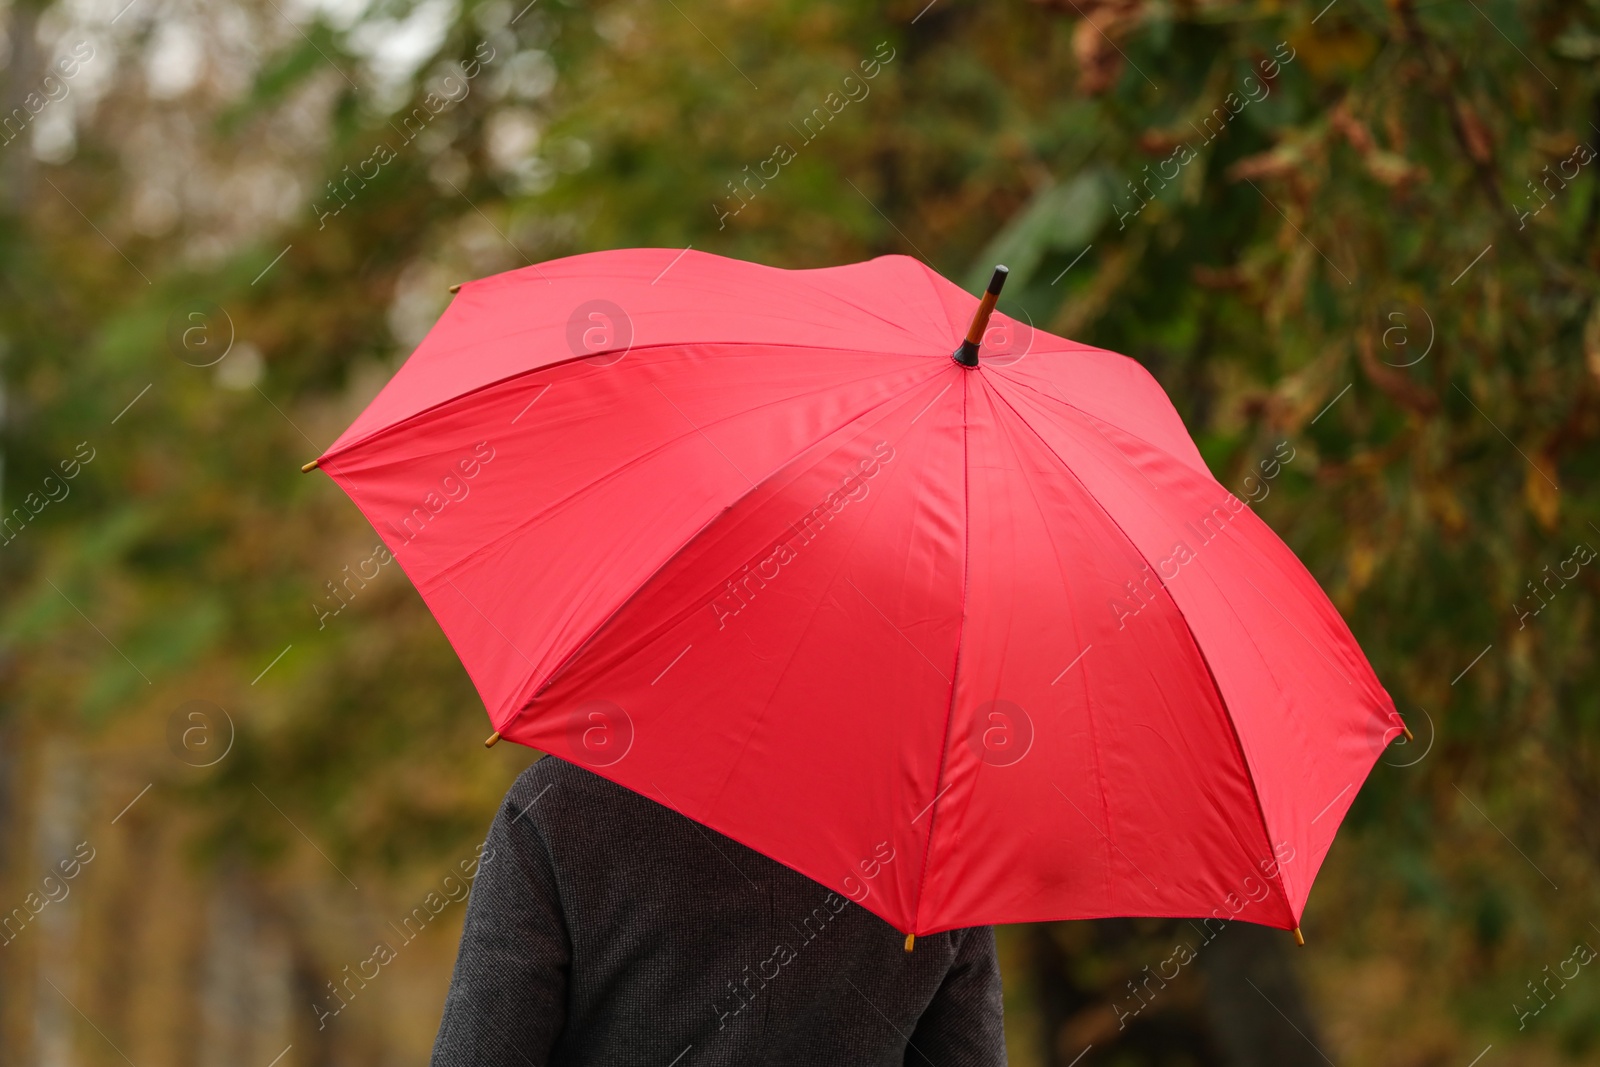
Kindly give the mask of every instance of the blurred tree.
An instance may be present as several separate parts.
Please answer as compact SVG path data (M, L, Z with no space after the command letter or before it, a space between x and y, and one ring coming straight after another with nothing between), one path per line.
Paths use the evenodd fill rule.
M14 0L7 9L9 115L80 38L96 48L71 92L0 149L0 382L6 390L0 547L0 904L21 899L35 873L33 818L43 741L63 737L93 752L106 819L148 781L163 864L194 840L196 871L249 866L292 949L293 1062L380 1062L401 1046L400 1024L354 1015L320 1030L309 1003L390 914L341 882L425 885L474 841L525 753L481 750L471 687L398 567L347 585L375 538L334 488L293 471L340 431L445 305L447 283L573 252L622 245L686 246L788 266L820 266L892 251L919 256L974 288L998 258L1013 266L1005 311L1141 360L1164 382L1221 482L1256 505L1332 593L1419 738L1391 750L1362 792L1310 902L1307 951L1289 954L1284 935L1231 928L1125 1028L1118 1024L1127 982L1168 956L1182 924L1066 924L1019 933L1046 1062L1160 1063L1465 1062L1491 1041L1531 1063L1584 1062L1600 1037L1600 984L1577 979L1538 1000L1529 991L1600 919L1587 910L1600 857L1600 688L1594 656L1595 510L1600 245L1600 7L1586 3L1337 0L1309 5L1091 0L1009 4L479 3L447 8L390 0L351 12L243 3L181 9L145 0L110 19ZM187 766L163 733L174 708L201 697L227 710L232 748L214 767ZM23 941L0 964L0 1047L22 1049L40 986ZM82 1005L92 1017L139 1019L120 986ZM126 1021L108 1035L133 1055L160 1043ZM200 1055L176 1022L162 1047L184 1062ZM94 455L63 483L80 443Z

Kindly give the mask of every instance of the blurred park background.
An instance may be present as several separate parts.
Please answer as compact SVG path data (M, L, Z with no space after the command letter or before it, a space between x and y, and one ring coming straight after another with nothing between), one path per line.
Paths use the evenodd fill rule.
M480 744L489 727L470 683L405 575L375 558L376 535L330 480L298 473L360 410L441 313L453 283L580 251L626 246L688 247L795 268L912 254L975 291L997 260L1013 269L1003 308L1045 329L1138 358L1167 388L1220 482L1250 501L1326 586L1417 736L1390 748L1363 789L1310 897L1303 950L1285 933L1233 925L1210 941L1184 921L1111 921L1002 929L1011 1059L1016 1065L1552 1065L1600 1060L1600 668L1596 659L1600 446L1600 4L1593 0L774 0L0 0L0 1045L0 1064L276 1067L426 1063L464 910L452 875L473 857L502 792L534 753ZM336 1003L330 994L411 916L399 956Z

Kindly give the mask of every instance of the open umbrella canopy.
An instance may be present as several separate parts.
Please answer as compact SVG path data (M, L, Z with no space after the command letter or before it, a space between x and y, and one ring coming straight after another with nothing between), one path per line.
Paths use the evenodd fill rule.
M916 260L896 255L832 269L788 271L672 248L580 254L469 283L395 378L318 461L368 517L427 602L478 688L497 734L583 765L793 867L914 935L983 923L1131 915L1235 918L1292 929L1341 819L1375 760L1403 724L1348 629L1307 570L1250 508L1213 479L1163 390L1137 362L994 316L974 368L952 360L978 300Z

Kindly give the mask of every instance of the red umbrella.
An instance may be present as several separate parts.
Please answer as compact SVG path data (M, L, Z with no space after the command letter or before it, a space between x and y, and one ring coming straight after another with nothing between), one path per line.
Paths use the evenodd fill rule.
M581 255L470 282L386 388L317 462L368 517L434 613L504 737L578 763L756 849L858 902L909 935L986 923L1114 916L1219 917L1294 929L1335 830L1379 753L1404 726L1349 631L1307 570L1247 505L1214 480L1161 387L1134 360L989 316L1004 270L974 316L974 298L918 261L896 255L832 269L786 271L691 251L642 249Z

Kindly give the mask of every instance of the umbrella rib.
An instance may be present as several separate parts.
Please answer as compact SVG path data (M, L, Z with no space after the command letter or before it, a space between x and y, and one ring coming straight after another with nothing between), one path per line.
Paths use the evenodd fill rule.
M1099 787L1098 796L1103 819L1107 827L1113 826L1108 804L1104 763L1099 741L1099 731L1097 727L1095 704L1086 674L1081 674L1079 678L1084 699L1086 721L1094 768L1094 778ZM1067 564L1062 558L1058 547L1052 542L1051 547L1056 563L1056 571L1075 637L1081 641L1082 633L1077 615L1071 610L1070 587ZM1028 491L1041 524L1048 528L1049 520L1033 480L1025 475L1021 480ZM1089 644L1050 684L1054 686L1078 663L1093 645ZM1108 853L1106 869L1104 873L1108 898L1110 894L1112 858ZM1012 441L1012 455L1021 470L1029 470L1023 463L1016 442ZM1113 843L1108 835L1102 832L1108 846L1122 854L1121 849ZM1025 428L1015 432L1037 437L1031 430ZM1081 816L1099 831L1098 827L1079 810ZM1151 881L1152 889L1158 888ZM1006 434L1008 440L1014 435Z
M1125 859L1150 885L1153 890L1159 895L1160 889L1152 879L1111 839L1109 835L1090 819L1066 793L1052 780L1051 785L1098 834L1105 840L1109 847L1113 849ZM1102 803L1104 798L1104 794L1102 789Z
M1216 680L1209 659L1194 632L1188 625L1188 620L1168 591L1167 597L1172 600L1175 608L1184 619L1185 625L1190 641L1206 668L1213 688L1216 692L1224 712L1224 717L1227 721L1241 762L1245 770L1269 849L1275 849L1271 832L1268 826L1255 778L1254 772L1249 760L1244 751L1237 727L1227 706L1226 700L1222 697L1220 685ZM1120 432L1126 433L1158 452L1168 456L1181 463L1185 462L1169 450L1156 445L1142 437L1071 403L1064 396L1060 396L1063 405L1078 414L1108 445L1154 489L1154 485L1128 454L1119 446L1109 438L1101 427L1102 423L1115 428ZM1257 593L1301 638L1309 646L1343 679L1347 686L1354 684L1347 673L1336 663L1299 628L1247 575L1241 575L1244 579ZM1022 380L1006 378L1014 383L1045 399L1050 399L1046 393ZM1238 537L1239 533L1230 526L1227 531L1234 537ZM1288 904L1288 893L1286 888L1283 892L1286 906ZM1230 603L1230 608L1237 618L1237 612ZM1065 465L1065 461L1058 455L1057 459ZM1146 566L1150 566L1150 561L1145 559ZM1291 915L1294 909L1290 906ZM1013 404L1013 411L1017 410ZM1024 424L1028 421L1024 418Z
M755 483L710 437L701 426L697 424L652 381L651 386L693 429L710 446L753 488Z
M610 354L614 349L600 352L581 354L518 370L436 402L376 428L334 450L332 446L317 459L323 466L333 459L371 442L433 412L481 393L538 373L561 368L570 364ZM836 347L787 341L778 342L744 341L693 341L681 340L651 344L635 344L627 350L629 354L676 348L713 346L726 347L778 348L811 352L861 355L863 350L858 347ZM929 357L907 352L872 351L873 355L900 357L920 362L928 361ZM455 353L464 349L448 350Z
M937 801L944 791L943 784L947 767L951 728L959 678L970 587L970 543L971 539L968 407L970 390L968 374L963 373L962 435L963 453L963 575L960 616L958 626L955 657L950 680L950 693L935 785L935 797L929 806L929 826L921 871L918 880L911 934L916 934L924 897L925 883L931 860L937 821Z
M1090 422L1092 428L1104 438L1104 432L1095 424L1102 423L1112 426L1120 432L1127 434L1153 450L1168 456L1185 466L1191 466L1190 461L1151 441L1141 435L1097 415L1073 403L1062 394L1055 382L1049 382L1057 395L1053 399L1057 399L1065 406L1071 409ZM1005 380L1040 396L1050 398L1048 394L1023 378L1001 373L1001 377ZM1122 449L1107 438L1107 442L1121 453Z
M1186 462L1181 458L1168 450L1155 445L1144 438L1113 423L1102 419L1090 412L1084 409L1070 403L1061 392L1058 386L1052 381L1051 386L1060 397L1063 402L1068 408L1077 413L1100 438L1105 441L1107 445L1122 457L1123 461L1136 472L1151 489L1155 493L1161 492L1150 479L1144 471L1123 448L1114 441L1107 435L1103 426L1109 426L1121 433L1125 433L1154 450L1160 452L1181 463ZM1025 382L1020 381L1017 383L1042 396L1046 395L1043 392L1030 386ZM1288 619L1269 599L1268 602L1288 623ZM1343 671L1334 666L1345 679L1347 684L1350 684L1348 676L1344 675ZM1229 532L1237 536L1236 532L1230 525ZM1333 665L1331 661L1323 654L1323 659ZM1322 655L1321 651L1313 645L1313 649ZM1252 637L1252 645L1255 641ZM1295 625L1290 621L1291 626ZM1255 583L1251 583L1253 588ZM1266 594L1261 594L1264 598ZM1304 638L1305 634L1300 634ZM1257 593L1261 592L1258 588ZM1298 633L1298 627L1295 627ZM1148 564L1148 560L1144 561ZM1198 651L1198 643L1196 646Z
M452 559L438 568L439 575L447 575L455 572L479 552L499 544L520 533L550 513L567 505L589 490L622 472L658 455L689 437L689 432L669 440L660 442L648 451L634 456L598 477L593 482L574 490L561 499L548 502L542 511L523 519L495 539ZM694 430L734 468L748 482L752 481L706 435L705 428L721 426L732 418L746 415L820 394L836 387L821 387L811 392L797 394L740 411L733 415L720 417L702 427L697 427L664 393L660 394ZM865 375L842 384L854 386L870 380L874 375Z
M933 294L936 305L943 311L952 341L958 340L962 336L963 326L960 322L950 319L949 309L945 305L939 286L940 281L949 282L931 268L928 264L919 260L925 277Z
M1273 852L1273 838L1266 819L1253 769L1244 752L1237 728L1209 661L1180 605L1164 585L1161 591L1183 622L1183 628L1205 668L1224 720L1228 723L1261 827L1268 852ZM1033 433L1067 473L1077 482L1087 498L1093 502L1107 521L1111 523L1147 567L1152 563L1118 521L1081 479L1055 447L1011 401L1002 391L997 389L994 394L1009 408L1019 421ZM1278 887L1280 897L1292 918L1294 910L1280 877Z
M807 287L819 294L853 309L862 312L895 329L917 342L937 345L945 343L936 338L921 337L915 334L904 324L884 316L874 309L858 304L842 295L830 291L815 284L809 279L803 279ZM926 265L919 260L912 260L926 271ZM936 290L934 294L935 302L940 301ZM795 273L806 273L804 270Z
M853 587L863 599L878 612L880 616L904 638L930 665L943 681L949 682L948 678L944 675L909 637L871 601L859 587L846 576L844 580ZM827 593L823 597L819 597L813 607L810 615L807 619L806 626L809 629L822 605L824 599L837 604L838 602L833 599L832 588L844 568L848 563L848 559L842 559L839 565L829 577ZM911 428L939 399L943 397L953 382L946 384L932 400L920 410L917 415L912 418L905 428L893 442L897 448L911 433ZM786 659L782 670L771 688L767 691L769 704L771 695L782 684L782 680L788 673L798 652L797 648L791 648L790 654ZM719 784L716 796L720 798L724 789L732 774L732 768ZM932 802L912 820L912 825L932 806ZM874 504L868 504L868 515L871 515L878 505ZM852 551L856 539L851 539ZM935 375L932 381L937 382L939 376ZM896 476L892 474L888 476L891 480ZM861 536L858 529L857 537ZM748 736L745 744L748 745ZM765 713L765 705L762 712ZM947 368L948 371L954 368ZM870 521L870 518L863 521ZM956 375L957 379L961 375ZM849 551L844 554L848 555Z
M806 621L806 630L810 628L813 623L825 600L837 605L838 601L833 598L833 586L843 570L848 564L848 559L842 559L829 577L827 591L815 601ZM772 686L768 689L762 711L763 716L770 705L772 694L782 685L790 670L798 653L798 645L791 647L789 654L786 658L783 666ZM855 584L845 575L844 580L854 588L867 603L879 612L880 616L901 634L911 646L921 654L920 648L891 620L878 609ZM714 795L716 800L720 800L726 787L732 776L733 772L736 768L730 766L729 770L723 776ZM924 407L917 416L913 418L904 431L895 439L894 443L897 447L910 432L910 426L914 424L926 411L929 405ZM754 736L753 732L746 736L745 742L741 749L741 760L743 752L747 750L750 738ZM873 514L878 504L872 503L867 505L868 510L867 517ZM858 529L857 537L851 540L851 550L847 550L844 555L848 556L861 533ZM948 384L935 398L942 397L949 388ZM946 680L944 674L933 667L941 678ZM897 475L891 474L886 476L892 481ZM924 654L923 658L933 666L932 662ZM786 529L793 530L793 523ZM936 375L932 380L937 381ZM869 518L862 521L870 521Z
M952 679L945 677L944 673L910 638L900 627L896 624L846 575L845 580L877 614L897 632L929 665L942 679L948 683L953 684Z
M816 445L874 412L901 399L945 371L946 367L937 365L929 375L851 415L819 437L798 450L790 459L780 464L744 490L691 534L641 581L630 595L626 597L566 656L556 665L536 691L518 700L516 709L501 728L508 726L543 692L556 683L564 672L580 657L597 638L640 594L652 582L722 517L745 500ZM531 675L523 690L534 679Z

